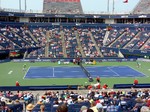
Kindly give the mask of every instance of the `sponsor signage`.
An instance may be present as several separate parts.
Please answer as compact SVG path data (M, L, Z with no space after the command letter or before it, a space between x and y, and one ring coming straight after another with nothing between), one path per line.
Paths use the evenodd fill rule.
M35 14L35 17L45 17L45 15L43 14Z

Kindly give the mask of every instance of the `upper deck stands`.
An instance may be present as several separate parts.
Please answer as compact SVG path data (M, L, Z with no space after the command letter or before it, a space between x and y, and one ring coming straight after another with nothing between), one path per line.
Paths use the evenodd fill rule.
M82 6L81 5L80 0L44 0L43 7L43 11L46 12L54 14L83 14Z
M134 8L133 13L136 14L149 14L150 12L150 0L140 0L136 7Z

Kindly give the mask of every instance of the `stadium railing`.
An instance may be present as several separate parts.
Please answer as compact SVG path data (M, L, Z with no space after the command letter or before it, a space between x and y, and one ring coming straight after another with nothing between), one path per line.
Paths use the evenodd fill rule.
M113 88L116 89L120 89L133 88L131 87L136 88L150 88L150 83L146 83L148 84L139 84L135 85L131 84L114 84Z
M27 91L31 90L33 91L36 90L68 90L66 89L77 90L78 89L78 85L65 85L61 86L58 85L54 86L18 86L20 87L16 86L6 86L8 87L4 86L0 86L0 91L24 91L29 90Z

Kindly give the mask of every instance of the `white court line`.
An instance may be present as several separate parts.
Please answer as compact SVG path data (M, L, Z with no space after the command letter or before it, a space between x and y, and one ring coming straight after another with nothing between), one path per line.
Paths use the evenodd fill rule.
M51 67L56 67L60 68L58 67L65 68L74 68L74 67L81 68L78 66L71 66L73 67L68 66L53 66Z
M92 66L94 67L90 66L92 67L87 66L83 66L86 68L102 68L102 66Z
M107 73L112 71L108 70L105 70L102 72L107 72Z
M133 68L127 65L128 67L144 75L147 77L149 77L149 76ZM133 76L136 77L138 76Z
M72 72L82 72L80 71L69 71Z
M32 77L28 77L31 78L43 78L40 76L34 76ZM52 78L54 76L44 76L44 78Z
M117 72L113 71L110 67L107 67L107 68L118 76L120 76Z
M89 72L97 72L95 71L90 71L86 70Z
M53 70L53 74L54 72L63 73L65 71L54 71L54 68Z
M29 69L32 67L29 67L26 73L23 78L24 80L25 78L25 77L29 71ZM23 70L23 72L24 72L24 71Z
M115 66L83 66L86 68L100 68L107 67L105 68L109 67L112 68L117 67L121 67L117 65ZM126 66L121 66L124 67Z
M67 77L72 78L87 78L82 75L78 75L73 77L69 76L64 76L65 79Z
M125 75L128 77L134 77L134 75Z
M110 76L108 75L100 75L103 77Z
M8 72L9 75L12 74L13 71L12 70Z
M115 76L119 76L117 75L112 75Z

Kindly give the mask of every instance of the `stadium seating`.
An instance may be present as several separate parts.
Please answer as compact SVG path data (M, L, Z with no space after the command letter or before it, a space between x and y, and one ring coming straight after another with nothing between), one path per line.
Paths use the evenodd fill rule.
M136 7L134 8L133 13L136 14L149 14L150 10L150 0L140 0Z
M114 49L110 48L102 47L101 50L105 58L106 57L118 57L118 51L119 53L118 49Z
M79 29L79 35L82 48L83 48L83 52L85 53L86 57L91 57L89 58L97 57L97 53L94 43L92 41L90 36L88 32L90 31L87 29Z
M44 10L43 8L44 12L55 14L83 14L82 7L80 1L81 0L73 0L75 1L69 0L68 1L60 0L56 1L58 0L45 0L43 6L44 4Z
M65 41L66 49L67 57L76 57L77 56L79 52L77 51L79 51L77 46L79 46L77 44L75 32L74 33L73 29L69 28L64 28L64 30L63 30L65 34L64 37L65 35Z
M123 90L119 90L113 91L115 90L107 91L101 91L97 90L97 91L92 90L86 93L82 94L75 93L72 91L56 91L58 92L48 91L44 93L45 94L39 96L39 99L33 110L34 111L40 111L40 105L45 105L45 111L54 112L56 111L59 106L63 104L67 104L68 112L78 112L81 110L82 106L86 107L87 109L95 106L95 111L100 109L107 112L111 112L109 111L111 105L113 109L117 109L116 110L112 112L124 112L128 111L135 112L140 112L140 111L145 105L148 109L149 103L149 90L137 90L135 89L131 91L129 90L125 91ZM143 100L146 98L148 100Z
M150 32L148 31L145 32L144 30L142 33L141 31L141 34L134 38L132 42L125 48L130 49L140 49L143 44L149 39L148 33Z
M1 50L12 49L16 49L31 48L31 47L35 48L39 47L41 48L37 50L33 50L29 52L27 57L37 58L45 57L45 53L47 52L48 53L48 57L53 58L61 58L65 57L65 51L68 59L74 57L79 56L83 57L83 53L87 58L98 57L100 57L99 52L101 52L104 57L118 57L119 50L114 49L116 48L120 49L145 50L149 50L149 30L147 30L140 28L133 28L135 29L125 28L119 29L115 28L110 31L105 43L104 45L104 41L106 33L106 29L98 27L97 28L93 27L79 27L76 29L73 27L66 27L62 28L57 26L49 27L45 26L39 27L41 26L31 27L29 26L28 28L24 27L18 27L17 25L12 27L11 26L3 27L1 28L0 33L1 37L0 46ZM48 38L47 39L46 34L47 30L50 34L50 37ZM45 46L49 43L49 48L45 50ZM62 41L63 39L64 37L64 41ZM78 39L79 37L79 41L78 43ZM64 51L62 50L67 49ZM64 35L61 34L64 33ZM98 49L95 48L98 47Z
M150 89L144 89L146 88L150 88L150 84L119 84L115 84L113 89L109 88L110 84L106 77L111 77L108 72L114 73L113 77L121 77L114 69L118 68L120 73L124 71L123 67L109 67L113 64L108 63L106 68L101 67L103 70L107 68L101 80L94 84L93 75L101 75L101 71L96 73L94 70L85 70L89 68L94 69L99 67L90 67L91 65L95 65L100 62L114 61L120 63L116 65L121 65L124 60L126 65L129 61L133 61L133 69L137 70L142 68L136 66L141 64L135 62L140 55L144 61L143 57L149 58L150 54L150 28L149 23L150 0L140 0L133 12L133 14L115 14L115 12L112 14L93 14L83 14L83 12L80 0L43 0L43 13L29 13L33 10L22 12L17 12L13 11L7 12L0 7L0 54L1 59L8 59L5 63L8 61L13 65L20 61L19 66L23 63L23 72L20 72L22 69L17 66L19 72L16 75L15 67L8 67L8 73L4 71L2 75L8 74L11 77L2 77L2 80L7 78L15 80L19 79L22 84L18 86L0 86L0 112L28 112L28 105L32 104L32 112L61 112L63 111L55 111L62 108L61 106L65 104L67 111L65 112L87 112L86 110L91 109L95 112L149 112L150 108ZM31 65L27 62L44 62L43 66L51 66L50 63L54 62L60 66L67 65L68 68L71 61L76 64L77 57L84 63L88 65L85 67L77 60L78 64L86 75L89 82L83 82L86 81L82 76L81 81L81 85L62 85L57 85L63 83L63 81L58 83L59 80L54 81L54 78L57 78L56 72L60 74L61 78L65 77L63 74L71 74L74 78L79 78L83 75L78 74L78 67L73 72L80 77L75 76L69 68L66 73L66 71L61 70L61 66L56 68L60 71L55 71L55 67L46 67L48 72L44 71L38 73L47 78L53 78L52 80L46 79L48 80L43 79L39 76L32 77L37 79L27 79L30 72L30 68L26 71L24 67L25 63L27 63L27 67L37 66L36 63L31 63ZM14 53L24 55L23 58L13 59L17 57L10 56ZM65 76L69 80L69 84L76 83L76 80L72 81L69 76ZM35 71L42 71L43 67L36 67ZM35 86L22 86L29 82L31 84ZM1 85L12 85L9 81ZM44 86L45 83L54 84L52 85ZM130 78L135 75L131 75L125 72ZM44 85L42 86L36 86L36 83ZM52 72L53 76L49 76L50 72ZM44 111L40 111L42 106ZM2 63L6 60L0 60ZM104 66L101 63L97 65ZM127 76L121 75L122 78ZM20 76L24 78L20 80ZM124 79L128 82L128 78ZM34 80L38 80L34 84ZM7 67L5 64L0 64L3 65ZM15 75L10 74L13 72ZM21 76L20 73L25 75ZM66 78L64 82L66 84ZM39 82L43 80L43 83ZM44 75L47 73L48 76ZM119 79L114 79L114 81ZM147 71L147 69L143 68Z
M62 104L66 104L68 109L68 112L79 112L83 106L87 108L91 108L95 106L97 111L100 109L104 111L109 112L110 106L117 110L114 112L127 112L125 111L132 112L140 112L144 107L148 109L150 105L149 101L150 101L149 93L149 89L145 89L141 90L141 89L116 90L110 89L112 90L99 90L91 89L90 91L86 91L78 93L73 91L65 90L67 91L46 91L43 93L37 96L36 95L37 99L34 99L33 93L29 92L22 92L12 93L11 91L5 92L1 91L0 94L0 107L1 111L6 111L10 110L14 112L20 112L27 109L23 106L25 102L27 106L33 102L35 102L32 111L33 112L41 111L40 110L41 105L44 105L44 111L51 112L56 112L57 108ZM115 85L115 87L123 87L128 86L133 87L133 84L123 85ZM143 86L148 86L145 84L146 85L139 84L140 89Z
M150 41L145 45L144 46L144 50L149 50L150 48Z
M0 37L0 44L1 48L0 46L1 50L14 49L18 49L19 47L15 45L12 41L6 38L2 35Z
M0 94L0 111L3 112L3 111L6 112L10 111L15 112L19 112L23 111L23 107L28 104L32 102L33 100L33 94L29 92L25 93L26 92L19 92L19 91L16 93L14 93L10 91L6 92L5 90L5 92L1 91Z

